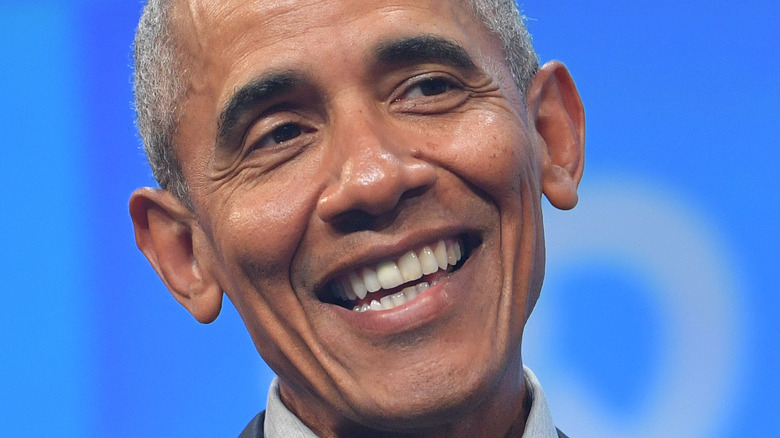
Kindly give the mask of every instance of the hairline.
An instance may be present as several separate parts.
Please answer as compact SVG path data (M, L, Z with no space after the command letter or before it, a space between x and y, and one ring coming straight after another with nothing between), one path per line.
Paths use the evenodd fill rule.
M153 174L160 187L171 192L190 209L194 211L189 189L178 156L175 138L183 108L189 71L179 66L187 66L186 51L178 44L173 16L176 0L149 0L144 8L134 42L134 56L135 64L133 85L135 98L136 122L146 155ZM517 5L513 0L456 0L470 11L489 34L497 36L501 42L505 60L524 103L526 89L538 67L538 60L531 44L531 39Z

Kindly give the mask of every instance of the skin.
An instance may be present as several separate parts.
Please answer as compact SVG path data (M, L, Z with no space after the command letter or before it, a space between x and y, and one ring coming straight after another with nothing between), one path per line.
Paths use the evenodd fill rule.
M567 70L558 62L542 67L523 101L503 60L501 45L460 4L435 1L180 1L175 10L176 32L187 54L190 82L175 140L194 206L192 212L167 191L147 188L134 192L129 202L138 244L170 291L201 322L210 322L219 314L223 291L235 305L263 358L279 376L282 401L320 436L521 436L527 413L520 347L524 325L538 296L545 270L541 194L560 209L574 207L583 164L584 118L581 102ZM325 283L357 268L443 238L464 236L476 245L460 270L410 303L389 311L357 313L321 300ZM452 43L469 56L474 68L439 59L382 62L376 58L382 46L423 36ZM222 114L239 89L280 72L294 74L297 84L272 98L253 102L234 121L230 134L220 137Z

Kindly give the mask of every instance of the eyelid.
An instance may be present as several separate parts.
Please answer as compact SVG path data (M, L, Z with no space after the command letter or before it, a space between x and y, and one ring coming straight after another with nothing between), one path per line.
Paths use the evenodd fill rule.
M413 88L422 85L425 81L436 79L446 81L453 89L463 89L464 87L463 83L452 75L444 72L431 72L412 77L404 81L396 87L397 91L392 94L390 98L391 103L399 102L403 100L403 96L409 92ZM435 98L438 96L431 96L428 98Z
M269 128L265 134L260 137L257 141L253 143L252 149L273 147L294 141L306 132L300 124L293 122L282 122L270 128ZM289 139L278 142L274 138L278 130L289 126L297 127L300 132L299 134Z
M261 149L273 149L277 147L283 147L287 144L292 144L301 139L302 137L315 131L311 124L305 122L305 117L297 112L283 109L275 109L277 110L266 111L253 122L250 125L246 132L243 142L242 148L248 153ZM262 145L273 133L277 129L290 124L299 126L302 134L290 140L278 144Z

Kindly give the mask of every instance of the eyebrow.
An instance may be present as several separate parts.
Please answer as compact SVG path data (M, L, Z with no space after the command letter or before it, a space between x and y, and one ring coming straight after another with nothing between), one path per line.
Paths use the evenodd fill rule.
M297 72L281 72L265 75L241 87L231 96L220 115L218 124L217 145L226 145L236 134L236 130L240 128L243 119L248 113L252 112L260 105L298 88L304 83L304 79Z
M442 37L431 35L422 35L390 41L379 45L374 52L375 63L381 65L407 65L425 63L440 63L471 72L478 70L477 66L464 48L456 42Z
M238 133L247 114L254 112L257 107L303 86L307 82L300 72L293 71L283 71L268 74L260 77L239 88L229 99L219 117L216 142L217 146L227 147ZM446 38L430 35L422 35L399 39L379 44L372 52L371 59L376 66L385 67L426 63L439 63L462 69L470 73L478 70L477 66L462 46Z

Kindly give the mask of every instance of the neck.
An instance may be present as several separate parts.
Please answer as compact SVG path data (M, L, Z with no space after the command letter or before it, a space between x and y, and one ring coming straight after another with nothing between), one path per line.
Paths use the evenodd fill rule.
M446 421L439 425L415 430L393 431L377 430L347 419L340 415L324 415L320 410L318 415L310 416L311 408L322 403L291 403L290 398L285 397L285 384L280 384L281 395L285 405L319 436L324 437L355 436L371 436L375 438L415 437L424 438L470 438L476 436L488 438L518 438L522 437L530 410L532 400L525 382L520 355L508 366L505 373L496 385L487 392L487 396L475 406L451 416L451 421ZM331 422L326 420L341 417L339 421Z

